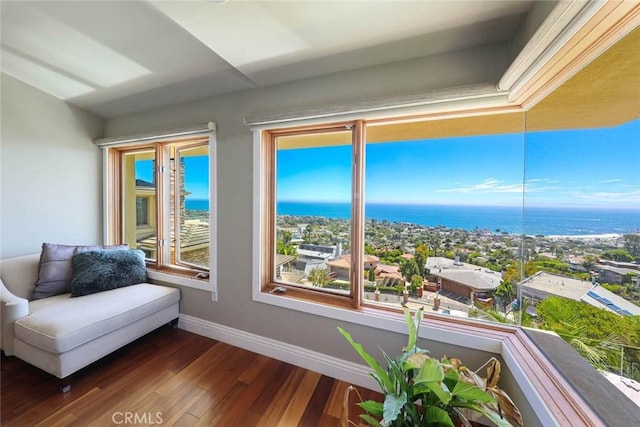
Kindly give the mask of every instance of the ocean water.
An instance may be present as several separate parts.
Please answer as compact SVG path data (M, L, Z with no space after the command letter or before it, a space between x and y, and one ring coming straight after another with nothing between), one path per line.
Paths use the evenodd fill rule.
M205 199L186 199L185 202L185 209L188 210L209 210L209 200Z
M514 234L541 235L580 235L621 234L640 231L640 210L622 209L544 207L523 207L483 206L406 205L392 204L365 204L365 218L381 221L413 223L428 226L442 226L467 230L486 229L494 232L498 230ZM314 216L346 219L350 217L350 204L346 203L278 202L277 207L277 215Z

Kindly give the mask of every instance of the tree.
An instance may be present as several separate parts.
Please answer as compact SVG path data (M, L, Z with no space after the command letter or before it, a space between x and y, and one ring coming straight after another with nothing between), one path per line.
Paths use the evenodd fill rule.
M281 232L282 236L282 241L285 243L283 244L288 244L292 239L292 233L289 231L285 230Z
M623 234L624 246L625 248L630 255L635 258L640 258L640 234Z
M419 275L419 270L417 265L415 259L403 259L400 265L400 272L406 280L410 280L414 275Z
M594 255L585 255L583 259L582 266L588 271L590 271L594 265L596 263L597 259Z
M631 255L626 249L614 249L605 251L602 255L602 258L615 261L622 262L629 262L633 261L633 257Z
M313 228L311 224L307 224L307 225L304 231L305 240L310 240L313 230Z
M418 274L423 277L426 275L426 263L429 256L429 250L427 246L423 244L419 244L416 248L414 257L416 264L418 268Z
M323 287L328 284L329 280L329 274L327 270L322 268L318 268L316 267L311 270L309 274L308 279L313 285L319 287Z
M556 332L596 367L602 369L609 367L620 370L620 347L630 348L624 353L627 363L640 363L640 353L637 349L637 344L640 340L640 316L620 316L611 312L583 303L556 297L548 297L535 308L543 323L542 328Z
M422 287L423 285L423 277L419 275L413 275L411 278L411 286L413 289L414 290Z
M437 256L439 253L441 245L441 237L439 233L435 232L429 234L427 242L429 249L430 253L433 253L434 256Z
M514 283L519 283L523 278L521 272L521 261L515 261L508 265L505 270L503 274L503 280Z
M494 293L495 296L500 298L504 302L510 302L516 297L517 289L513 282L506 280L502 280L500 284L496 289Z
M280 254L289 255L295 255L297 254L296 247L290 243L286 243L282 240L278 240L276 246L276 253Z
M375 282L375 268L374 270L373 268L368 270L368 280L371 282Z

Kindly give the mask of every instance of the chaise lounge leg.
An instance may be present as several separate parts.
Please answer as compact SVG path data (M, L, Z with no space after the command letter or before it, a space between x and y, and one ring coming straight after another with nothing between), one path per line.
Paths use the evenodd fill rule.
M169 324L172 328L176 329L178 326L179 319L177 318L170 321Z
M70 375L66 377L59 380L59 385L60 389L63 394L69 392L71 388L71 382L72 376Z

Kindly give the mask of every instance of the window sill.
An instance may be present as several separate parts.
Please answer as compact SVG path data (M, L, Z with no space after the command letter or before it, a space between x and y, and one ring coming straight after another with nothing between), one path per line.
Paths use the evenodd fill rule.
M207 279L201 279L190 276L166 272L148 268L148 276L150 279L159 281L164 283L192 288L211 292L213 301L217 301L217 294L215 286L211 278Z
M512 374L518 386L530 402L543 425L564 425L571 420L577 421L574 425L597 425L599 418L590 406L566 380L562 374L527 335L523 328L486 323L445 315L425 313L425 320L419 331L420 338L432 340L452 345L475 349L501 355L507 367ZM406 335L406 325L403 314L370 307L365 307L358 310L325 305L280 294L272 294L264 292L254 287L254 301L334 319L340 322L347 322Z

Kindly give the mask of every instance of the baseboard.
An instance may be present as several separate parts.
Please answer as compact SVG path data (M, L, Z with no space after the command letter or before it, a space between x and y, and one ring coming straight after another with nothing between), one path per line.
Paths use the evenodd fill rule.
M178 328L204 336L241 348L257 353L337 379L355 385L378 391L379 389L376 382L369 374L371 371L369 367L310 350L302 347L296 346L212 322L188 315L180 314Z

